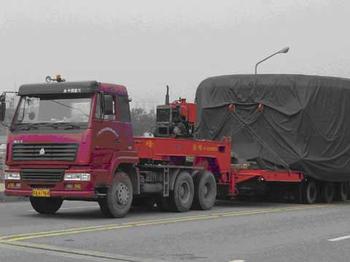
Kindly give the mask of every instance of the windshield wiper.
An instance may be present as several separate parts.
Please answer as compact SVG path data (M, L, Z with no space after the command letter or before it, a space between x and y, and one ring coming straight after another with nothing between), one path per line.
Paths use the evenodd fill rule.
M61 127L66 130L67 129L80 129L80 127L81 126L77 125L71 123L63 122L57 122L53 123L39 123L40 126L46 126L51 127L55 129L57 129Z
M61 126L65 128L62 128L66 130L71 129L78 129L82 128L78 125L70 123L64 122L60 123L56 123L54 124L58 127Z
M17 123L16 125L15 123L14 129L24 130L37 129L38 129L38 126L36 124L28 123Z
M55 129L57 129L61 127L65 130L72 129L78 129L82 128L78 125L76 125L71 123L63 122L49 123L43 122L45 123L21 123L16 125L15 128L20 128L18 129L22 130L39 129L39 127L51 127Z

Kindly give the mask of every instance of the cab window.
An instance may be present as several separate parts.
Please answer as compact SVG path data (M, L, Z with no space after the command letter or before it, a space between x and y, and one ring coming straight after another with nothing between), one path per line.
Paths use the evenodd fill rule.
M101 94L97 94L96 103L95 118L97 119L101 119L103 118L102 111L101 96Z
M108 120L115 120L115 114L116 116L115 109L115 97L111 95L107 94L100 94L97 98L96 109L95 114L95 118L99 119Z

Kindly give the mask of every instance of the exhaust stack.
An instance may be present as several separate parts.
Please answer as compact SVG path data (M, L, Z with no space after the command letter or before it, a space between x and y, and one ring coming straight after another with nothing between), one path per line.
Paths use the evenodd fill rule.
M165 99L165 105L169 105L170 101L169 100L169 87L167 84L166 89L167 89Z

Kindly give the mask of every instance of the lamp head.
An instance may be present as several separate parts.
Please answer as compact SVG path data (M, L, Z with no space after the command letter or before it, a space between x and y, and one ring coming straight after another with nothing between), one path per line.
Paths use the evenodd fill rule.
M282 49L278 52L281 53L288 53L289 49L289 47L286 47Z

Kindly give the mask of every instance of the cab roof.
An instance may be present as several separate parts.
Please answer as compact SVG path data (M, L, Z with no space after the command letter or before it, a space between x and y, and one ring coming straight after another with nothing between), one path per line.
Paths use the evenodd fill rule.
M18 95L22 96L27 95L43 95L66 94L85 94L94 93L98 91L102 91L108 93L121 95L126 96L127 94L126 88L124 86L112 84L102 83L95 81L81 81L77 82L61 82L29 84L25 84L20 86L18 93Z

